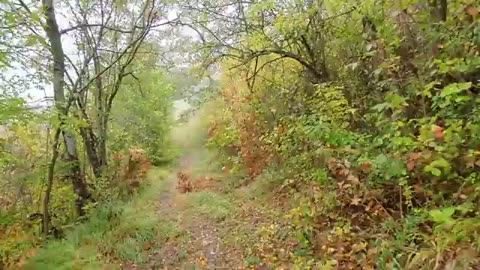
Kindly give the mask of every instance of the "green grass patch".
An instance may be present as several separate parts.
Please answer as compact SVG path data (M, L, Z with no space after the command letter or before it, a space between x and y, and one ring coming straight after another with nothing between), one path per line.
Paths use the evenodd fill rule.
M162 193L166 191L170 183L165 179L168 172L160 169L155 169L149 174L147 183L137 195L128 202L118 202L113 204L101 206L94 210L88 222L78 225L62 240L53 240L49 242L27 264L27 269L100 269L110 264L110 268L119 268L119 263L127 261L140 264L146 260L149 251L144 249L147 243L161 244L165 240L179 233L177 228L172 221L164 220L157 214L156 203Z
M234 206L229 197L223 194L219 194L214 192L208 191L200 191L202 192L188 194L187 207L188 211L195 213L195 214L204 215L214 219L220 220L224 219L232 213Z

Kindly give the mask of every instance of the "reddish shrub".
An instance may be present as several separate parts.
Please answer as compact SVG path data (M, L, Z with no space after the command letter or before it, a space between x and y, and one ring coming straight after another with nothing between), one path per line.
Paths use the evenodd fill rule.
M193 191L193 187L192 182L190 176L186 173L181 171L177 173L177 189L182 193L186 193L191 192Z
M116 153L114 156L114 161L118 162L120 169L122 172L120 178L122 183L127 186L129 191L132 192L140 187L141 183L145 178L147 173L151 169L151 164L143 149L139 149L134 148L129 150L128 157L121 153Z

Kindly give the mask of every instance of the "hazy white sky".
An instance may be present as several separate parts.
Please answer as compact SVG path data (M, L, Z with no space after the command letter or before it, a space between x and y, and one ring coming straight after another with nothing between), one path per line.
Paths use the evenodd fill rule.
M53 89L51 84L46 84L41 86L46 90L35 89L37 88L26 89L21 95L22 97L26 98L28 103L33 106L46 105L53 105L45 102L45 97L53 97ZM75 59L77 59L77 49L75 45L75 41L72 35L64 34L62 37L62 43L65 54L71 59L75 62ZM56 12L57 20L60 29L66 29L76 24L74 22L72 25L72 20L66 17L67 12L62 12L60 8L60 12ZM36 72L33 70L25 70L25 67L15 67L7 71L8 73L15 74L21 76L25 76L29 72ZM181 33L188 36L194 38L195 33L188 29L182 29ZM173 19L176 15L174 11L167 14L168 19ZM159 39L160 41L163 39Z
M25 98L30 106L34 107L41 106L52 106L53 89L51 83L46 83L39 86L33 87L21 91L21 96ZM75 62L77 58L77 49L75 45L75 41L73 35L69 34L64 34L62 37L62 44L66 55ZM58 6L56 15L58 24L60 29L65 29L75 25L75 21L66 17L70 13ZM30 73L31 74L35 72L33 69L29 70L14 63L12 68L6 71L6 74L17 75L23 77ZM182 28L178 34L184 37L190 38L193 40L198 40L197 33L188 28ZM175 102L176 111L182 111L188 108L188 103L182 100ZM158 41L159 44L165 43L166 44L175 40L174 37L159 36ZM167 17L170 21L178 16L176 10L170 10L167 15ZM153 36L158 34L154 32L149 34Z
M40 85L44 90L34 87L21 91L20 95L25 98L30 106L49 106L53 105L51 101L45 100L45 98L53 98L53 89L51 83ZM73 40L71 36L67 35L63 35L62 40L65 53L71 57L75 57L75 48ZM30 73L30 74L35 72L35 69L27 70L26 71L26 67L21 66L21 67L13 63L11 69L4 71L8 74L21 76L25 76ZM57 21L61 30L62 29L69 27L69 20L61 15L57 15Z

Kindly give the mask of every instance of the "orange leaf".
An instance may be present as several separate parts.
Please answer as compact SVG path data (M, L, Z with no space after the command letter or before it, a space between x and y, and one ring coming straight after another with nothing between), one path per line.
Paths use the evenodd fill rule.
M412 187L414 188L414 192L418 194L423 193L424 191L424 187L423 189L422 185L418 184L416 184Z
M150 250L152 247L152 243L153 242L149 241L147 242L143 245L143 249L146 250Z
M351 200L350 205L356 205L356 206L360 204L361 200L359 197L356 196Z
M337 183L339 189L346 189L352 186L352 185L344 183L346 182L344 181Z
M361 164L360 168L363 172L367 172L371 169L372 165L370 162L365 162Z
M407 163L407 168L410 172L411 171L415 168L415 162L413 160L409 160Z
M345 169L341 169L338 173L339 176L345 176L349 174L350 172L348 169L344 168Z
M34 256L38 253L38 250L34 248L26 252L26 256L29 258L33 257Z
M408 154L408 159L412 160L416 160L420 158L422 156L422 152L413 152Z
M202 256L199 258L198 259L199 263L203 266L207 265L208 264L207 259Z
M443 140L444 138L443 128L439 126L435 125L433 130L435 138L439 140Z
M362 251L366 250L367 244L365 243L361 243L359 244L353 244L352 247L352 251L356 253Z
M352 174L350 174L349 176L348 174L347 181L349 181L355 184L359 184L360 182L358 177Z
M471 5L470 5L465 8L465 12L469 14L470 16L475 17L479 15L479 10L478 8Z
M375 247L376 248L371 248L368 250L368 254L370 255L374 255L378 253L378 249Z

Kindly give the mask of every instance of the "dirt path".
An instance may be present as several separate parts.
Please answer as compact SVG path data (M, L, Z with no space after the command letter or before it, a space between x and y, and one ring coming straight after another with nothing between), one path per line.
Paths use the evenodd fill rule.
M231 249L225 247L222 240L219 235L219 229L222 225L222 222L200 214L196 214L188 211L187 201L199 191L195 189L192 193L182 194L177 188L177 172L182 171L190 176L200 162L194 153L187 153L180 159L179 164L175 170L173 170L168 178L168 191L163 193L159 199L158 204L158 214L163 218L167 218L175 221L181 232L179 236L166 242L161 249L153 253L146 269L244 269L237 266L242 264L242 259L238 256L238 252L232 252ZM209 175L204 175L202 179L209 179Z

